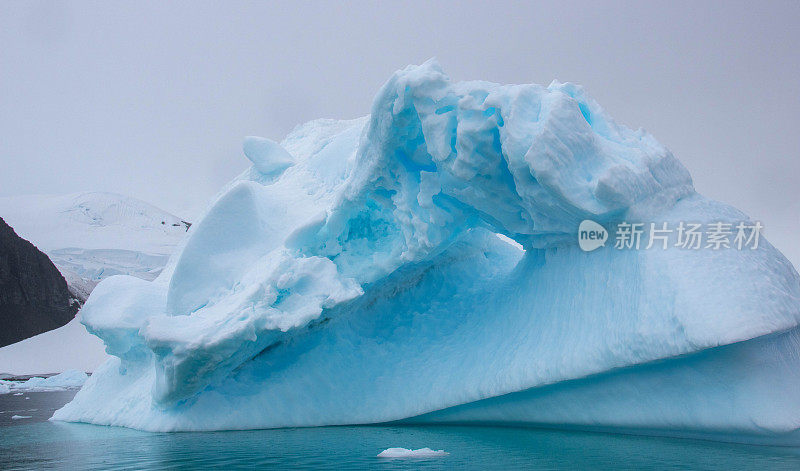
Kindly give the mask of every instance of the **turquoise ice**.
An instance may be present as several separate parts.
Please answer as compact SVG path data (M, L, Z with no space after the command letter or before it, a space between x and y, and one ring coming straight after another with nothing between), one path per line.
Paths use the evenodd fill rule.
M369 117L350 121L317 120L298 127L279 145L266 139L247 138L244 151L255 165L225 188L154 282L118 275L100 283L82 310L84 322L113 356L53 418L162 431L239 429L377 423L394 421L552 425L800 445L800 277L785 257L763 240L756 250L636 250L615 250L610 242L590 253L578 249L578 224L588 219L608 227L617 222L750 222L740 211L697 194L683 165L649 134L616 124L578 85L553 83L549 87L451 81L433 61L397 72L379 91Z

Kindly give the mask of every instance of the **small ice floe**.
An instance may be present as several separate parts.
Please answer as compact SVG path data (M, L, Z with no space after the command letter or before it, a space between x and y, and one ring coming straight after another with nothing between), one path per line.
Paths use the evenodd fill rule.
M31 416L14 415L10 418L13 420L28 419L32 418L32 416Z
M399 448L389 448L376 455L380 458L430 458L447 456L449 453L442 450L433 450L427 447L415 450L407 449L397 447Z
M88 375L84 372L76 370L69 370L62 373L48 377L32 377L24 381L20 381L0 380L0 394L12 393L16 396L22 395L26 392L38 392L61 391L80 388L88 378Z
M55 391L80 388L88 378L88 375L84 372L76 370L69 370L59 374L45 378L39 377L33 377L23 382L11 388L33 392L50 391Z

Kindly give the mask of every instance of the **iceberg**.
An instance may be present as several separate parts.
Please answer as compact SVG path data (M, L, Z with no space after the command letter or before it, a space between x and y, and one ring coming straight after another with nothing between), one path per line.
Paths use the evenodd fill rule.
M619 125L578 85L555 82L548 86L451 81L434 60L396 72L377 94L369 117L348 121L316 120L297 127L279 144L264 138L246 138L244 152L254 165L223 189L155 281L115 275L100 282L82 310L83 322L113 356L89 378L74 400L55 413L53 419L165 431L211 430L383 423L481 423L564 427L699 437L750 442L800 444L800 275L766 240L750 248L688 250L679 246L674 233L664 239L665 249L620 250L608 242L588 253L578 248L578 227L587 219L607 228L624 223L752 224L741 211L698 195L684 166L648 133Z
M33 392L60 391L80 388L86 381L88 376L85 372L77 370L68 370L59 374L47 377L33 377L23 381L18 381L0 380L0 394L15 392L14 396L24 394L16 391Z

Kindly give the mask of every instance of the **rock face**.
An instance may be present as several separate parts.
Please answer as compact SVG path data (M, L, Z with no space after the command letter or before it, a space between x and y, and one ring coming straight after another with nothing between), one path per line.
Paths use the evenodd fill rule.
M0 347L14 343L44 332L63 326L73 319L80 306L70 293L64 278L48 257L29 242L19 237L15 231L0 217Z

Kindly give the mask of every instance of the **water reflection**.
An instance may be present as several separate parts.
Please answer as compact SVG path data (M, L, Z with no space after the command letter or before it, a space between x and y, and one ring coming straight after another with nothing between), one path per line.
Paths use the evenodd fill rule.
M350 469L615 469L800 469L800 452L793 448L748 446L689 440L512 428L439 426L433 427L391 426L338 427L197 433L149 433L120 428L43 421L40 414L33 423L0 427L0 461L3 469L39 469L48 467L95 470L128 468L139 469L251 469L255 468ZM378 452L390 447L445 449L451 455L425 460L396 460L376 458ZM0 395L0 412L14 405L5 397ZM42 409L52 409L55 403L69 398L51 396L50 404ZM32 398L25 402L47 403L48 398Z

